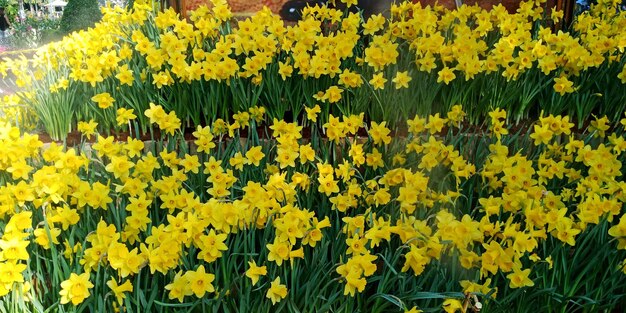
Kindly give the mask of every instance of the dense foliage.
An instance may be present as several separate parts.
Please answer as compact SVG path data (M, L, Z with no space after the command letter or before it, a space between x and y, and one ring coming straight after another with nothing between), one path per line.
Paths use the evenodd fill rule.
M94 26L101 18L102 14L97 0L68 0L63 12L63 14L60 23L60 31L64 34L68 34L75 31L84 30Z
M579 16L569 32L551 30L559 22L563 12L545 12L543 0L522 2L518 13L510 14L500 5L489 11L468 6L452 11L405 2L393 8L390 21L378 14L363 22L357 14L319 7L308 9L297 25L287 26L267 9L242 21L234 21L227 5L219 1L211 9L203 7L191 14L189 20L181 19L174 11L154 12L150 3L137 2L129 12L119 8L107 9L103 20L89 31L78 32L42 49L31 59L13 59L0 64L0 77L8 72L17 76L17 84L32 92L20 93L21 102L35 109L46 131L60 140L82 120L95 119L104 132L116 127L114 113L117 108L132 108L141 113L151 101L172 110L185 122L194 125L210 123L217 118L227 119L235 112L257 105L265 107L270 118L299 117L304 108L322 104L323 114L319 123L326 123L329 112L336 115L366 113L366 120L385 121L392 125L414 114L444 113L455 104L464 104L471 123L481 123L492 108L505 108L514 121L546 114L569 114L579 127L592 114L618 119L626 107L626 94L622 91L626 76L624 50L626 43L626 13L616 8L616 3L604 1ZM90 100L94 95L107 93L112 100L99 106ZM147 119L139 117L140 127L145 131L148 126Z

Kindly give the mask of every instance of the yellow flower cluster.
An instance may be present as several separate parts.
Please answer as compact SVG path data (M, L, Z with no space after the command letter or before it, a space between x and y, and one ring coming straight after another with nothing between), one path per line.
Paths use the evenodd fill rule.
M465 6L453 12L406 1L392 7L390 20L378 14L363 22L358 15L324 7L307 7L299 24L287 26L266 8L232 28L230 10L224 0L214 0L182 20L172 9L156 13L146 1L137 0L131 11L107 7L102 21L92 29L73 34L38 51L32 59L21 58L0 62L0 77L16 76L15 84L27 90L44 85L46 95L24 92L3 98L0 132L0 214L4 227L0 241L0 297L15 291L33 294L29 266L59 251L64 261L83 273L67 273L54 289L62 304L79 305L89 298L97 276L109 287L114 308L119 308L138 277L164 277L168 282L157 287L171 300L227 296L255 285L273 305L296 293L290 271L311 263L313 253L332 255L330 277L341 282L344 296L359 297L379 273L389 271L417 279L431 268L450 260L474 278L459 281L463 292L495 296L504 276L510 288L534 287L539 263L550 269L554 260L540 248L550 242L573 247L585 232L604 222L618 250L626 250L626 219L621 212L626 195L621 171L626 142L622 133L626 119L613 126L606 116L592 118L586 139L567 116L541 115L528 132L529 143L521 151L513 148L505 110L492 109L482 142L487 143L482 154L445 139L444 131L461 132L466 114L458 104L445 114L413 117L393 133L393 121L372 121L357 109L341 116L320 103L338 103L368 83L373 90L411 89L416 72L432 73L432 81L448 85L461 76L467 81L483 74L502 75L511 82L532 69L544 73L558 95L576 92L575 77L592 68L623 66L617 78L626 83L626 66L621 65L626 44L626 12L616 10L614 1L602 1L573 25L576 34L553 31L539 22L545 0L524 1L515 15L498 5L491 11ZM177 95L164 92L178 85L223 86L246 93L269 84L280 84L293 78L307 82L328 79L334 83L315 90L301 90L317 102L305 109L306 120L321 125L319 137L304 138L304 125L275 118L267 126L268 139L250 136L244 144L238 138L244 129L254 135L272 108L246 103L229 119L205 118L209 125L194 125L193 144L180 140L184 117L155 103L167 103ZM62 105L81 83L94 90L84 104L87 120L76 123L81 134L97 139L90 147L62 147L55 143L44 145L36 135L24 134L6 121L31 125L24 103L50 97L51 103ZM158 147L131 137L122 142L96 133L100 116L109 116L118 125L132 125L138 116L158 128L170 142ZM444 301L443 309L452 312L464 306L457 298ZM227 265L235 263L239 280L228 281ZM243 238L251 251L239 251L234 243ZM391 262L383 256L390 251L399 255ZM557 23L562 13L553 12L551 19ZM78 242L75 235L79 231L85 235ZM626 273L626 261L618 269Z
M161 106L157 106L150 102L150 108L144 113L149 119L151 123L156 123L160 129L165 131L168 134L172 135L176 130L180 129L181 122L174 112L171 112L168 114L163 110Z
M27 248L30 243L28 239L29 235L27 231L31 226L31 212L27 211L12 215L5 227L0 243L1 258L0 259L0 296L6 295L16 286L21 285L26 289L30 288L30 283L26 282L22 274L27 268L27 262L30 258ZM23 192L23 188L15 190L19 193Z
M364 126L362 116L332 117L324 129L329 141L344 148L343 158L326 160L313 147L302 138L302 126L277 120L271 125L273 146L241 146L238 141L229 143L236 149L224 158L214 142L232 127L225 122L199 128L194 133L197 150L191 154L165 148L155 154L146 151L143 142L130 138L124 143L100 135L89 154L51 144L46 147L35 137L8 125L0 128L0 147L6 152L0 160L0 170L8 175L9 182L0 187L0 216L9 219L0 241L0 291L3 295L20 286L28 287L22 274L32 256L27 251L31 237L43 250L56 246L70 263L76 258L84 273L72 275L60 285L61 302L79 304L90 296L90 274L106 267L113 271L107 283L119 305L133 287L130 280L141 272L177 273L166 287L169 298L183 302L188 295L200 298L219 289L205 266L222 260L223 253L231 253L229 241L237 236L270 229L273 237L261 246L261 266L249 259L245 274L255 286L269 270L299 263L314 249L319 249L327 231L338 228L345 239L345 260L334 269L345 286L343 294L353 296L365 290L368 278L384 268L376 252L398 239L403 250L401 271L419 276L434 262L455 254L460 267L478 273L482 282L465 280L460 283L466 293L492 293L491 278L505 273L511 288L534 286L529 265L538 262L552 263L550 255L538 255L538 247L551 236L565 245L575 246L577 236L604 219L619 221L607 233L618 240L617 249L626 249L626 220L622 215L626 184L622 180L620 155L626 148L626 141L616 132L594 145L575 138L567 116L542 116L529 137L540 149L536 157L515 152L503 144L506 112L499 110L491 111L490 144L485 162L477 169L461 151L440 138L442 127L459 125L465 113L456 106L443 118L437 115L409 120L407 137L393 139L385 123L370 123L367 140L353 136ZM462 183L478 178L484 191L471 211L456 213L463 194ZM167 131L178 117L153 104L144 114ZM277 275L265 295L273 304L288 296L288 290ZM302 198L312 193L329 203L329 212L302 205ZM74 227L88 227L84 245L71 245L66 238ZM253 107L250 112L238 112L237 127L246 127L253 119L242 117L258 109ZM600 130L607 121L602 118L594 120L594 131ZM200 176L209 184L189 185ZM86 171L98 173L102 180L83 175ZM253 180L242 180L253 172L262 173ZM197 263L193 267L181 266L190 259ZM32 212L44 212L40 222ZM102 217L91 225L85 220ZM391 149L400 141L403 149ZM438 178L443 173L454 179Z
M188 271L183 274L181 272L177 273L172 283L165 286L165 289L169 290L169 295L170 299L176 298L182 303L184 296L192 295L192 294L199 298L203 297L205 293L211 293L215 291L215 287L211 284L215 278L215 275L205 272L204 266L200 265L196 271Z
M16 95L4 95L0 94L0 123L4 124L9 123L13 125L19 125L21 130L31 131L35 129L37 123L37 119L32 109L28 106L24 104L22 100Z
M36 81L51 79L46 85L52 93L65 92L69 83L82 82L94 87L114 81L121 86L133 86L137 83L154 85L159 89L176 83L189 84L195 81L215 81L229 83L231 79L250 79L258 85L269 75L277 74L283 81L296 74L301 78L339 77L337 83L325 90L320 90L319 101L338 102L344 90L358 88L367 81L375 89L383 89L389 80L398 88L408 88L412 79L406 68L397 69L395 77L384 77L386 70L404 57L401 53L403 46L408 46L415 59L415 70L430 73L437 70L438 83L448 84L459 76L469 80L480 74L500 73L509 80L515 80L528 70L538 68L545 75L554 75L554 91L562 95L577 90L570 78L588 69L619 63L626 45L626 12L617 10L613 1L600 1L591 12L580 15L573 27L575 34L559 31L555 33L547 26L535 25L544 12L545 0L523 1L515 14L508 13L501 4L488 11L475 6L463 6L453 11L406 1L392 7L390 20L378 14L362 22L359 15L325 7L312 7L304 9L302 21L292 26L287 26L267 8L231 27L230 20L232 16L225 0L213 0L212 8L203 6L191 13L189 20L181 19L172 9L154 13L146 1L137 1L129 12L116 8L105 8L103 20L90 30L75 33L38 51L33 59L20 58L0 62L0 77L6 77L8 72L15 74L18 87L29 87ZM112 105L113 99L100 94L94 99L102 109ZM358 65L366 65L369 70L343 65L353 58ZM550 18L557 24L562 12L555 11ZM617 76L622 82L626 81L626 66ZM358 54L360 42L366 38L369 44ZM59 71L48 78L49 70Z

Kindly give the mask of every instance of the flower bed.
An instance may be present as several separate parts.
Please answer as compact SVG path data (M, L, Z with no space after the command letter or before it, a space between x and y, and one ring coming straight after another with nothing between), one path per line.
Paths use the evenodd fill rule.
M626 197L622 171L626 147L620 78L624 79L625 14L604 1L577 21L570 33L552 32L540 17L541 3L525 2L517 14L466 7L454 12L407 3L394 7L390 21L375 17L363 23L358 16L324 8L311 9L299 25L286 27L267 9L233 27L227 5L217 0L212 10L204 7L191 14L191 22L177 18L173 11L155 13L146 2L136 1L133 10L109 9L100 25L47 46L29 58L14 58L0 63L0 76L14 75L19 91L3 98L6 106L0 131L0 310L16 312L421 312L528 312L621 311L626 305L626 221L623 206ZM56 142L23 130L39 122Z
M321 105L320 125L328 121L328 115L365 113L366 119L393 125L414 115L445 114L453 105L464 104L470 122L480 124L492 108L505 108L512 120L535 119L541 114L568 114L579 126L592 114L617 120L624 111L626 96L622 91L626 77L624 56L626 16L613 2L602 1L589 12L581 14L567 32L556 30L563 12L555 11L545 15L542 1L523 2L517 13L510 13L500 6L487 11L476 6L450 11L440 7L426 7L408 2L393 7L389 21L380 14L362 22L358 15L325 8L308 9L298 25L287 26L267 9L242 21L235 21L225 2L216 0L212 9L201 7L190 15L190 20L180 19L174 11L155 12L149 3L138 1L130 12L118 8L106 10L103 21L88 31L76 33L41 49L33 58L6 59L0 66L0 77L12 72L25 92L19 94L23 103L34 109L45 131L56 139L63 139L80 121L95 120L103 130L118 128L115 118L116 109L123 108L144 112L151 101L173 111L188 125L204 125L220 118L226 120L237 112L255 106L264 106L270 118L299 120L305 109ZM148 126L147 120L140 115L138 122L144 132Z
M611 127L603 120L596 120L581 134L572 134L568 117L544 116L528 133L509 134L504 110L493 111L487 136L468 136L460 126L466 114L457 106L443 118L437 115L407 120L408 138L392 138L385 124L371 123L365 140L356 141L354 135L365 126L361 116L332 117L322 130L329 140L320 141L315 133L304 143L300 125L276 120L270 125L272 140L260 140L252 117L240 121L241 128L248 129L246 140L240 140L240 129L230 134L235 140L222 140L229 130L216 124L195 130L192 149L182 136L180 119L155 104L143 114L167 135L150 147L130 136L125 143L92 133L95 125L80 124L85 137L96 136L97 140L87 151L81 145L65 149L54 143L44 146L35 135L21 134L17 128L6 126L0 131L0 143L8 153L1 163L0 212L6 222L1 241L3 290L5 307L24 310L102 311L109 310L169 312L208 311L300 312L304 311L377 312L436 310L469 312L482 306L484 312L517 311L595 310L621 307L626 286L624 242L626 220L623 216L624 186L621 170L624 159L623 123Z

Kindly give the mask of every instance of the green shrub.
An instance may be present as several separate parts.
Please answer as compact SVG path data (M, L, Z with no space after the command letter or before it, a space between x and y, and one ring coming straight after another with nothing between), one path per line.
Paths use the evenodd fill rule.
M92 26L101 19L102 15L99 8L97 0L69 0L67 5L65 8L61 21L60 30L62 34L68 34L74 31L85 29Z
M50 30L46 30L42 31L41 36L41 44L45 44L56 41L61 40L63 36L63 33L58 29L48 29Z
M12 22L12 27L14 32L9 41L10 45L14 48L19 49L35 48L53 41L60 40L63 36L63 34L59 32L59 20L45 17L41 18L31 16L27 16L24 20Z
M0 0L0 7L2 7L5 9L5 13L8 17L11 22L14 19L17 14L17 7L16 2L15 2L8 0Z

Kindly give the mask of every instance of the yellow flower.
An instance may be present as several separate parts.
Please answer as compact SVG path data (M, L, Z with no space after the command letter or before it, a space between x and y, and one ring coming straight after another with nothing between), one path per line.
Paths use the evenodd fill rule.
M215 148L216 145L213 141L214 137L209 126L201 127L203 126L197 126L197 130L193 132L193 136L198 139L193 142L197 145L197 152L205 152L209 153L210 149Z
M395 89L407 88L409 87L409 83L412 79L410 75L409 77L408 71L403 71L405 72L397 72L396 77L392 80L395 84Z
M60 304L66 304L70 302L74 305L77 305L81 303L90 296L89 289L95 287L89 280L89 273L85 273L78 275L74 273L71 273L70 277L66 280L61 283L61 287L62 289L59 293L61 296Z
M124 278L132 274L138 273L142 265L145 260L143 254L138 253L138 249L136 247L130 251L128 249L124 244L113 242L109 247L107 252L108 254L108 258L112 268L118 270L121 277Z
M329 117L329 121L323 125L322 125L324 129L325 127L326 133L328 138L333 141L338 142L345 136L345 128L344 123L341 122L338 117L335 117L331 114Z
M382 154L375 148L373 148L371 153L367 153L366 156L365 160L367 165L372 167L375 170L379 168L381 168L385 166ZM356 160L355 163L356 165Z
M127 143L123 145L123 150L127 152L128 157L132 158L135 157L141 156L144 148L145 146L142 140L131 138L133 137L128 137L127 139Z
M23 205L27 202L34 201L35 197L33 188L28 184L22 180L15 185L8 185L9 189L17 201L19 205ZM6 229L5 232L9 232ZM0 243L2 242L0 239Z
M249 109L249 112L252 117L257 123L261 123L263 121L264 115L266 111L265 107L262 107L254 106Z
M344 288L344 295L348 295L355 296L356 292L362 292L365 288L367 282L365 278L361 276L360 270L351 270L345 277L346 281L346 285Z
M366 238L360 238L357 234L355 237L349 238L346 239L346 243L348 247L346 251L347 254L365 254L367 251L366 244L369 240Z
M458 128L458 124L462 122L466 115L466 114L463 110L461 105L454 105L451 109L447 114L448 123L453 126L457 126Z
M464 280L460 281L460 284L463 288L463 292L467 294L468 293L481 293L484 295L491 293L491 298L495 298L497 294L497 287L493 288L490 287L491 282L491 278L487 278L483 284L480 284L476 282L472 282L468 280Z
M107 286L112 290L114 295L116 298L117 302L121 304L125 298L126 296L125 292L132 292L133 290L133 286L130 280L126 280L123 284L119 285L117 283L114 278L112 278L108 281L107 282Z
M494 136L499 140L500 140L503 135L507 135L509 133L507 128L504 125L504 121L496 120L497 121L493 122L490 128Z
M98 123L93 120L88 121L90 122L82 122L84 121L78 122L78 123L77 127L78 131L82 133L83 135L88 137L94 134L95 134L95 130L98 124Z
M153 80L153 84L160 90L163 86L167 86L173 83L174 81L170 74L170 72L166 70L166 71L159 72L155 74L152 74Z
M91 98L92 101L96 102L99 107L99 108L104 109L108 108L114 104L112 103L116 101L115 100L109 93L105 92L96 95Z
M216 1L214 6L212 10L215 17L216 18L221 21L225 21L231 18L233 14L232 13L229 6L228 5L225 1L223 3L219 1Z
M64 205L56 210L56 215L49 217L48 221L56 224L60 223L63 230L67 230L70 225L76 224L80 220L80 216L75 209L70 209L68 205Z
M417 61L417 64L419 64L419 70L424 72L431 73L431 71L437 67L436 60L436 59L432 54L431 52L427 52L424 56Z
M304 251L303 247L298 248L300 249L292 250L290 251L289 256L290 261L292 268L294 263L295 258L305 259L304 258Z
M405 262L403 268L400 270L403 272L407 272L410 267L413 271L413 274L416 276L420 275L424 270L425 266L430 262L430 258L426 255L426 248L418 248L412 244L409 252L405 254Z
M454 313L458 311L462 312L463 310L463 305L461 301L456 299L446 299L443 304L442 306L445 312L448 313Z
M290 249L288 242L275 242L272 244L267 244L266 247L269 252L268 257L268 261L275 261L278 266L281 266L283 262L289 259L289 255Z
M248 112L244 111L245 112L239 112L235 114L233 114L233 118L235 121L236 122L244 128L250 123L250 115Z
M366 23L363 24L364 31L362 32L366 35L372 35L376 33L378 31L383 28L386 20L384 16L381 14L371 16Z
M129 69L128 64L124 64L118 68L118 73L115 77L119 80L121 85L126 85L131 86L133 85L134 79L133 71Z
M126 178L129 174L129 170L135 165L129 161L127 157L123 156L117 157L119 156L113 156L110 162L105 168L106 171L113 173L116 178Z
M265 155L262 151L262 147L260 146L256 146L251 148L246 152L246 159L247 157L246 163L249 164L253 164L254 166L258 166L260 165L260 161L265 157Z
M241 171L242 170L244 165L247 161L246 158L244 158L241 152L237 152L234 156L229 159L229 163L233 168Z
M279 147L277 151L276 161L279 163L281 170L282 168L291 167L295 167L295 161L298 157L299 156L298 152L289 148L285 148Z
M421 132L425 130L426 120L426 119L416 116L411 120L412 119L407 120L407 124L409 132L414 136L418 136Z
M566 93L571 93L575 91L573 87L573 82L569 81L567 77L565 76L560 76L562 77L555 78L554 81L555 83L553 87L555 91L561 95L562 96Z
M287 77L291 77L291 76L293 72L293 67L287 63L279 62L279 68L278 72L282 79L282 80L286 80Z
M508 287L512 288L529 287L534 286L534 282L528 277L530 273L531 269L520 270L522 269L518 267L514 267L513 273L506 275L510 282Z
M387 188L382 188L375 192L373 196L374 202L377 206L379 206L387 204L391 199L391 194L389 193Z
M374 74L374 75L370 81L370 84L374 90L383 89L385 89L385 84L387 81L387 79L382 75L385 75L381 72L382 73Z
M613 226L608 230L608 234L618 240L617 249L619 250L626 249L626 215L625 215L620 218L620 219L619 223L617 225Z
M4 260L29 260L29 255L26 248L29 244L29 241L21 240L19 237L11 236L11 238L7 238L6 232L3 237L0 241L0 248L3 253L2 256Z
M551 15L551 17L554 22L554 23L558 23L563 17L564 16L564 12L560 10L552 10Z
M335 103L340 101L342 97L341 93L342 95L343 90L336 86L331 86L326 90L324 94L324 98L328 100L329 103Z
M404 312L407 313L422 313L423 311L419 309L415 306L410 309L410 310Z
M206 273L203 265L200 265L196 271L188 271L183 275L186 277L189 284L190 288L195 295L199 298L203 297L205 293L210 293L215 291L214 287L211 283L215 280L215 275L208 273Z
M424 127L429 130L431 134L434 134L440 132L448 121L447 119L443 118L440 117L439 113L437 113L434 115L429 116L428 122Z
M355 88L361 86L363 82L362 78L361 78L360 74L349 71L351 70L345 69L344 72L339 75L339 79L338 83L341 85L351 88Z
M438 78L437 82L439 83L443 82L447 85L453 80L457 77L455 75L453 70L447 67L444 67L443 69L438 72Z
M286 286L281 284L280 283L280 277L277 277L271 284L271 285L266 294L266 297L270 299L271 300L273 305L279 302L287 296L288 291Z
M144 112L145 116L149 118L151 124L152 123L157 123L157 122L162 120L166 117L167 113L164 110L161 105L155 105L154 103L150 103L149 105L149 109L148 109Z
M248 262L249 266L249 268L245 273L246 276L252 280L252 285L256 285L261 275L262 276L268 275L267 274L267 270L266 266L257 266L254 260Z
M372 122L371 127L369 131L369 135L371 136L374 141L374 145L379 145L383 143L387 145L391 142L391 138L389 135L391 131L386 127L386 122L384 121L379 124L375 122Z
M10 290L13 283L24 283L24 276L21 274L27 269L27 264L20 264L15 262L9 261L0 262L0 280L2 287L7 286L9 289L5 292L0 288L0 296L7 294Z
M6 171L12 174L12 179L16 180L20 178L24 180L28 180L29 176L29 174L33 169L34 168L27 164L25 160L21 160L17 162L14 162L11 166L6 169Z
M305 164L308 160L308 162L312 162L315 158L315 150L312 148L310 143L306 145L301 145L299 148L299 152L300 164Z
M185 154L184 158L180 161L179 165L183 167L183 171L186 173L191 172L197 174L199 171L200 164L199 161L198 156L194 154L194 155Z
M51 245L50 238L53 244L59 244L58 237L61 233L61 229L57 228L49 228L50 236L48 236L47 231L43 228L36 228L33 233L35 236L35 242L43 248L46 249L50 249Z
M178 299L181 304L185 296L193 294L193 291L189 287L189 283L186 276L182 276L182 270L175 275L173 282L165 286L165 290L169 290L168 299Z
M605 116L601 117L603 118L596 118L592 121L591 122L590 127L590 131L595 132L593 137L599 137L603 138L605 137L605 133L610 127L608 118Z
M201 250L198 254L198 258L210 263L222 256L222 251L228 250L228 246L224 243L229 235L225 234L217 234L214 229L211 229L208 235L202 235L199 239L198 246Z
M505 110L499 108L495 108L495 109L487 114L490 116L492 123L495 121L499 120L503 119L502 120L506 119L506 116L507 114Z
M548 144L550 140L551 140L553 136L553 132L550 130L548 125L538 126L540 125L534 125L534 130L530 137L535 140L534 143L535 145L544 144Z
M132 109L119 108L116 113L116 120L118 125L121 126L126 124L131 120L135 119L137 117L134 113L134 110Z
M171 135L173 135L176 130L180 129L181 125L181 121L180 120L176 115L174 111L172 111L162 120L157 122L158 125L160 129Z
M318 101L323 102L327 100L327 99L326 95L324 91L318 91L317 93L313 95L313 98Z
M337 181L335 181L332 174L328 174L330 175L320 176L318 179L319 184L318 191L318 192L326 194L326 196L329 196L334 193L338 193L340 191L338 186Z

